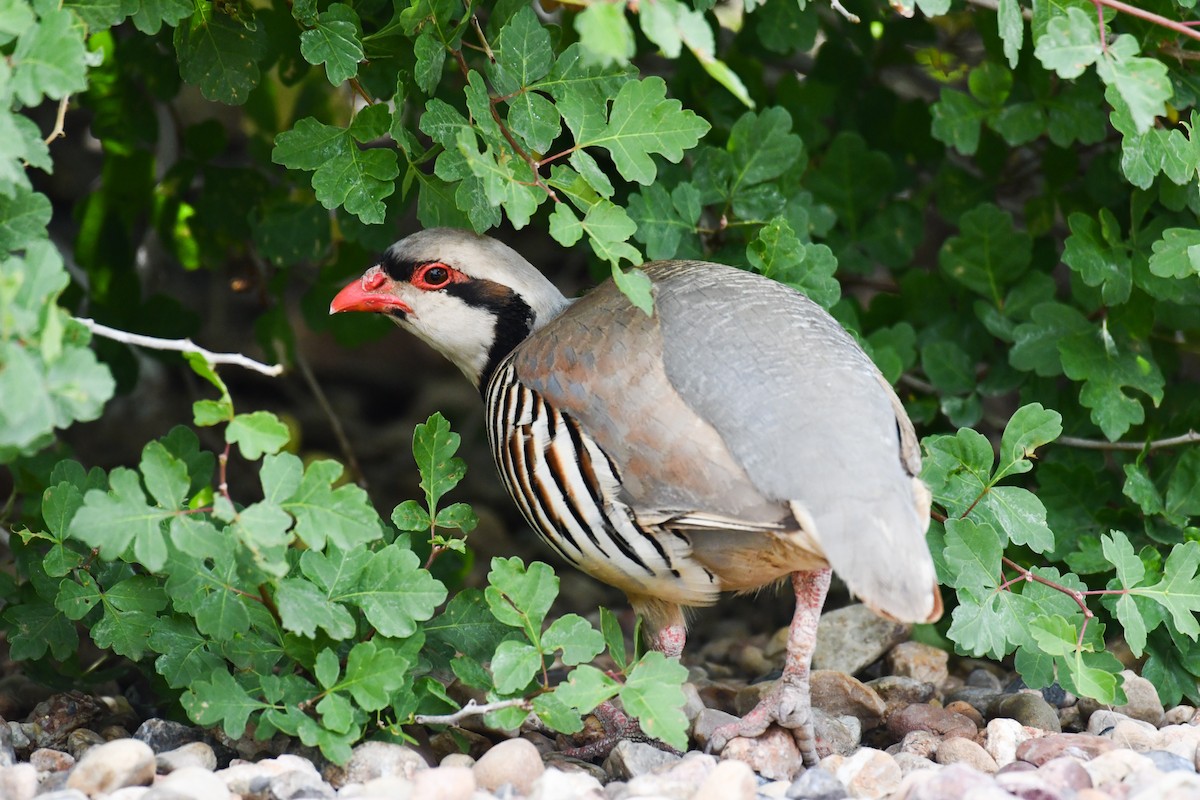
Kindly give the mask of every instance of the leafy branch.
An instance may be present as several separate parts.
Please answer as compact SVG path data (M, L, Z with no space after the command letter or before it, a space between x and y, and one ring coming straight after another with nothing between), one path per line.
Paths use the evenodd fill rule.
M271 377L277 377L283 373L284 367L280 365L267 365L243 355L234 353L216 353L197 346L191 339L166 339L123 331L98 323L91 319L75 317L74 320L96 335L126 344L157 350L196 354L213 366L227 364L243 367Z

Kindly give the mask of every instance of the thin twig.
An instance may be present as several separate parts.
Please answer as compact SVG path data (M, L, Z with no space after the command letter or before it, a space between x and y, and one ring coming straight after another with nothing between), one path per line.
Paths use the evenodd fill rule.
M368 488L365 475L358 462L352 446L339 417L335 413L327 397L312 371L302 352L298 347L295 351L295 361L304 380L312 392L323 412L329 421L343 457L350 468L356 474L358 485L364 490Z
M44 144L48 145L57 139L65 137L65 115L68 107L70 96L66 95L60 100L54 127L44 140Z
M472 698L461 709L453 713L444 715L414 715L414 723L424 725L454 725L468 717L482 715L512 707L519 707L527 711L531 709L531 703L527 700L520 698L516 698L478 705Z
M198 346L190 339L177 339L171 340L123 331L100 324L91 319L75 317L76 321L88 328L93 334L126 344L162 351L175 351L185 353L197 353L211 365L228 364L244 367L271 377L279 376L284 370L283 365L266 365L241 354L231 353L214 353Z
M1200 443L1200 433L1189 430L1187 434L1142 443L1136 442L1113 442L1067 436L1060 436L1055 443L1077 448L1097 450L1142 452L1195 443Z
M1154 13L1117 0L1091 0L1097 6L1104 6L1115 10L1144 20L1165 28L1181 33L1194 39L1200 40L1200 32L1179 21L1173 20Z
M843 6L840 0L830 0L831 7L851 23L857 24L861 21L859 17L851 12Z

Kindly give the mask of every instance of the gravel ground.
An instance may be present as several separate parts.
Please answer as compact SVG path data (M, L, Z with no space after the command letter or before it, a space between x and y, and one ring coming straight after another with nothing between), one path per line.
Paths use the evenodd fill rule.
M786 630L754 636L717 636L684 658L691 671L686 708L696 749L680 756L643 742L623 741L599 764L569 758L560 751L573 743L530 727L514 737L468 724L453 735L436 732L417 747L370 741L357 747L349 764L338 768L293 740L229 741L210 731L157 718L141 719L123 696L99 697L75 691L46 697L35 707L37 688L10 678L0 693L0 709L13 720L0 726L0 800L111 798L115 800L298 800L302 798L378 798L426 800L483 800L487 798L728 800L860 798L1082 800L1181 800L1200 797L1200 713L1188 705L1164 710L1148 680L1126 671L1127 705L1108 709L1055 688L1032 692L994 663L948 658L944 651L908 639L906 628L879 620L859 605L825 614L814 661L813 694L821 763L804 771L791 735L775 729L756 740L735 739L718 756L702 752L711 730L753 706L782 662Z

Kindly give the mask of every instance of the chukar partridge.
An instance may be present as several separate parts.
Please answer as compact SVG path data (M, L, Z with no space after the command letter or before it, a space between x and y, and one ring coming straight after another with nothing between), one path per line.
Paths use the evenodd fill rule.
M851 336L817 304L782 284L736 268L698 261L665 261L643 266L653 285L654 314L640 312L610 280L573 302L516 252L494 239L454 229L428 229L396 242L376 265L334 297L330 312L367 311L385 314L453 361L484 396L490 445L506 489L532 527L566 560L592 576L623 590L647 623L653 648L678 657L686 640L683 607L711 605L722 591L752 591L791 576L797 600L782 678L762 702L739 722L718 730L711 743L717 750L732 736L756 736L774 722L793 730L806 763L816 762L807 680L817 624L833 567L857 596L879 613L901 621L935 620L941 611L932 561L925 540L931 495L919 479L920 459L914 430L893 390Z

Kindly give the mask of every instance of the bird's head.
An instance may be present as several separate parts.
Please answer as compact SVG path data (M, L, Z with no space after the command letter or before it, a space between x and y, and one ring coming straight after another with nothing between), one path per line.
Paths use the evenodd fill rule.
M514 250L491 238L458 229L436 228L415 233L391 246L379 262L338 293L331 303L330 313L362 311L382 313L435 348L457 365L474 385L480 388L501 360L535 330L557 315L568 303L559 290Z

